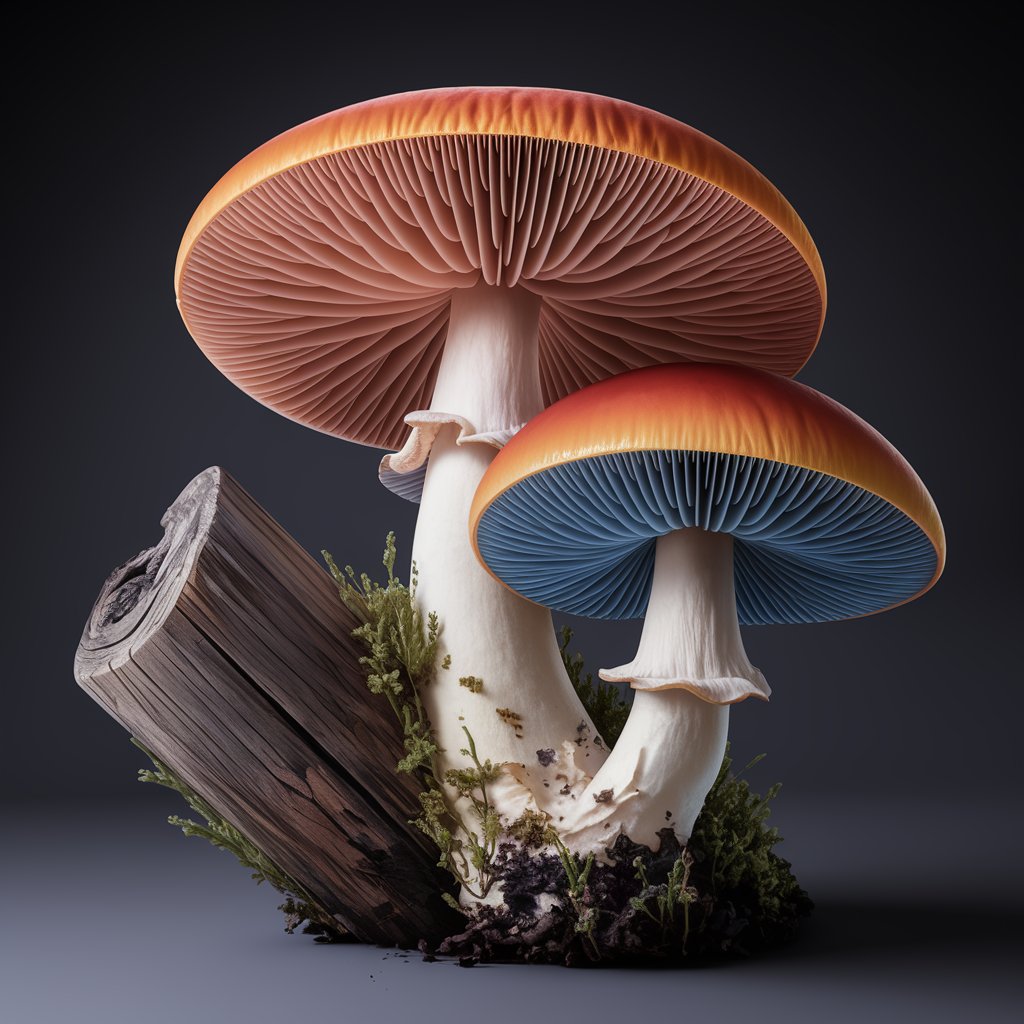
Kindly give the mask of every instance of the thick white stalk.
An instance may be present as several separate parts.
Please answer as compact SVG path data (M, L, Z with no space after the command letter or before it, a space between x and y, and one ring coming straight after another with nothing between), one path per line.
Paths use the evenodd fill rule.
M549 611L522 598L493 579L477 562L468 537L469 510L476 487L498 449L487 443L465 443L467 426L480 435L516 429L542 409L537 352L539 299L524 290L481 286L454 294L446 346L430 411L454 418L438 428L430 450L412 554L419 573L417 600L422 610L437 612L442 624L440 659L450 656L450 667L438 669L436 681L423 695L442 752L437 768L466 767L464 726L472 735L481 758L526 765L526 771L494 787L491 795L498 811L511 821L532 801L546 811L569 798L561 793L559 757L549 757L566 739L578 740L577 759L595 771L607 756L570 683L560 657ZM468 676L483 680L479 694L459 682Z
M656 851L660 846L659 830L670 828L682 839L687 838L721 765L726 746L729 706L712 704L681 688L658 690L637 690L626 726L607 760L583 793L577 796L573 814L562 825L562 842L585 858L591 852L604 861L604 850L621 834Z
M630 663L600 672L602 680L628 682L636 689L685 688L714 703L731 704L750 696L768 697L771 691L761 672L749 663L743 644L736 611L732 536L696 528L678 530L658 538L651 592L637 653Z
M731 537L691 527L658 539L651 595L638 650L633 662L599 674L606 680L629 682L636 692L629 719L612 753L577 800L573 814L562 825L564 843L581 854L602 854L620 833L655 850L660 846L659 831L667 827L686 840L721 765L727 736L728 705L753 695L766 699L771 691L759 670L751 666L742 644L736 610Z
M458 415L469 421L478 433L518 429L543 409L538 358L538 340L540 297L522 288L510 288L479 283L475 287L453 291L446 340L430 406L432 411Z

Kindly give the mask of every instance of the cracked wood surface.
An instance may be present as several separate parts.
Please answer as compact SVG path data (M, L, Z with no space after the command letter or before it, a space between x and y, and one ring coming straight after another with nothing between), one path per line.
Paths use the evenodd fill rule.
M74 662L77 681L107 711L362 941L406 945L453 930L452 913L439 898L447 878L436 869L436 851L407 821L418 812L418 781L393 769L402 752L402 736L388 704L368 694L351 631L357 623L339 601L329 576L224 470L214 467L196 476L163 517L164 539L115 570L104 584L87 624Z

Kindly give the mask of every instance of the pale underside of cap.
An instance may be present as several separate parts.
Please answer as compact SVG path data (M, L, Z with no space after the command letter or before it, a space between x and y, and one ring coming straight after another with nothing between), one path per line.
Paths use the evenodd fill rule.
M244 169L200 208L183 245L178 282L179 305L188 328L207 355L227 376L261 402L311 427L366 444L397 449L407 434L406 415L428 409L446 332L450 292L479 282L527 289L541 295L539 358L543 399L548 404L585 385L634 367L687 360L741 363L792 376L816 345L824 311L824 285L816 250L785 200L747 162L685 125L619 101L548 90L480 90L495 109L456 116L469 89L394 98L383 128L369 131L344 110L294 130L251 155L259 170ZM440 111L406 122L423 95Z

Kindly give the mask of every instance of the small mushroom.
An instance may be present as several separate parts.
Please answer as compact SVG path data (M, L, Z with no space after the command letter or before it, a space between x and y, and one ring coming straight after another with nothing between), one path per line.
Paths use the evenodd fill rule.
M522 752L549 747L585 714L562 666L549 614L494 583L475 561L464 527L476 485L501 445L549 403L595 380L649 363L715 358L793 375L815 348L825 309L824 279L818 253L795 212L766 179L734 153L683 123L619 100L560 90L503 87L439 89L392 96L344 108L293 128L262 146L229 171L208 194L186 228L174 278L182 318L204 352L232 381L269 407L315 429L364 444L400 450L382 461L382 480L421 504L411 556L420 571L419 602L443 622L440 656L451 655L451 666L423 696L443 753L439 770L457 764L465 740L458 713L486 756L497 762L522 760ZM520 742L494 712L510 704L524 707ZM483 692L470 694L456 680L482 678Z
M645 618L639 648L631 663L600 673L603 679L628 682L636 692L632 710L619 742L593 778L562 828L565 843L580 853L599 852L610 843L603 824L610 819L631 839L656 849L666 820L686 839L722 761L729 705L750 697L768 698L769 686L745 654L738 624L821 621L866 615L909 601L929 588L942 572L945 544L941 522L931 498L910 466L888 442L850 411L812 389L773 374L737 367L690 364L638 370L595 384L557 403L535 419L503 449L481 481L470 516L472 541L484 566L499 580L530 599L573 614L603 618Z

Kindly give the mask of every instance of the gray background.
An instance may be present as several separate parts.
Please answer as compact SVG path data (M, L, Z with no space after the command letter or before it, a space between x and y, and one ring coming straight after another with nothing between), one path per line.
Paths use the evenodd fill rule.
M856 410L901 449L933 493L948 535L946 576L924 599L880 616L835 624L747 629L747 650L775 688L770 705L749 702L733 711L731 733L737 758L769 752L754 782L785 781L776 816L791 860L821 906L805 940L777 960L727 970L731 997L791 1019L821 1011L887 1018L915 1006L956 1020L962 1003L1000 1020L1015 976L1001 970L1019 910L1021 681L1014 640L1021 609L1017 479L1019 331L1009 309L1020 229L1011 177L1006 28L975 5L970 22L925 21L869 8L799 15L728 6L627 4L615 14L558 5L403 9L283 8L219 16L178 6L157 26L107 22L103 13L69 16L55 45L49 25L29 21L21 44L31 59L7 123L18 180L6 210L8 381L4 398L6 665L0 793L6 807L2 971L11 970L0 1000L18 1020L68 1019L62 998L108 1022L133 1019L122 997L160 1021L175 1008L153 996L190 971L212 999L222 977L254 1021L283 1012L273 993L302 986L301 1013L340 1007L329 994L346 978L351 1020L400 1018L396 996L464 984L469 1006L489 981L369 950L321 949L278 935L272 895L253 893L243 871L159 824L175 806L133 781L140 759L119 727L75 687L70 668L81 628L101 582L113 566L160 538L159 515L196 471L223 464L308 548L373 569L387 528L409 552L415 510L376 485L377 452L313 433L266 410L221 377L190 340L175 311L171 272L181 232L202 195L231 164L268 137L323 111L382 94L446 84L529 84L581 89L629 99L689 122L743 154L790 198L820 248L829 284L829 311L820 347L799 378ZM570 972L493 969L556 1004L629 1008L641 983L645 1000L715 1005L718 974L581 976ZM572 622L591 667L630 657L640 625ZM53 969L87 987L38 985ZM375 972L391 970L392 1002Z

